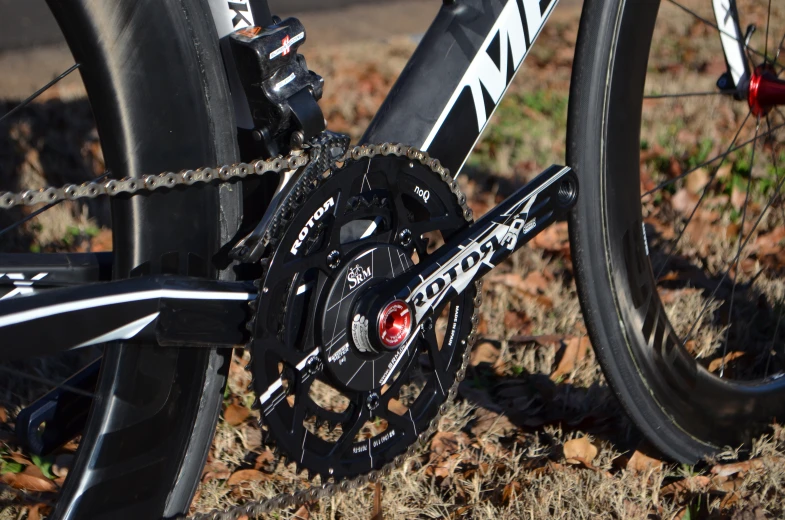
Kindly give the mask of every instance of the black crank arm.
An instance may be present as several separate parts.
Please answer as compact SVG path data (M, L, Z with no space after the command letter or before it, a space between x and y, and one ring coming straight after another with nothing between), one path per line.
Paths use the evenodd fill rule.
M216 281L177 276L150 276L118 281L55 289L24 297L0 300L0 360L41 356L115 340L156 343L163 346L232 346L245 343L247 336L245 325L249 314L248 303L256 298L256 289L249 283Z
M578 193L577 177L570 167L553 166L547 169L446 244L434 252L413 271L409 282L397 292L396 297L409 303L415 311L415 325L444 301L448 301L452 295L461 293L470 284L478 280L555 221L564 217L576 202Z

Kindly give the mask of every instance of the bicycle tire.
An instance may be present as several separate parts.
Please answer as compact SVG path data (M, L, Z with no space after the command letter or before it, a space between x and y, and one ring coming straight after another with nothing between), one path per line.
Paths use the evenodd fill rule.
M81 0L48 2L78 63L96 121L106 163L115 178L229 163L237 160L236 128L216 32L205 0L122 0L115 2ZM53 518L161 518L186 513L201 476L219 414L230 356L222 350L160 348L156 345L107 345L94 401L77 454L54 511ZM230 274L212 266L214 253L237 231L242 193L239 186L203 187L112 200L114 278L160 273L229 278Z
M580 177L581 197L569 220L571 248L579 297L587 329L607 380L638 429L664 454L677 461L693 463L727 448L745 445L785 412L785 380L779 379L765 384L724 380L708 372L682 346L665 316L648 256L640 204L640 131L647 63L660 1L586 0L582 14L570 93L567 160Z

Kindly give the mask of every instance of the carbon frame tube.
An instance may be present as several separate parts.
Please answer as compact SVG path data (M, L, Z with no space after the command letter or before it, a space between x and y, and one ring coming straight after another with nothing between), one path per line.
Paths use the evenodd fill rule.
M452 0L445 3L363 137L362 142L398 142L427 151L457 176L467 159L555 6L559 0Z

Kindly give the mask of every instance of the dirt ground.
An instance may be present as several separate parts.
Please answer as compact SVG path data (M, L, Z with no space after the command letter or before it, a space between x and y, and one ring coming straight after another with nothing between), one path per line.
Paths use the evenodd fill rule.
M748 456L738 461L733 446L719 459L692 466L672 464L643 440L608 388L589 342L576 296L566 223L554 225L486 278L479 335L469 371L434 438L378 486L371 485L270 517L291 519L526 518L722 519L745 520L773 519L785 517L785 430L778 425L755 441ZM781 310L785 212L780 200L764 211L782 175L782 114L774 110L756 132L774 131L754 148L739 145L755 137L755 121L745 121L746 103L717 97L648 99L644 102L641 147L642 194L665 182L668 188L644 198L644 216L656 270L662 270L660 295L678 332L684 334L697 319L703 325L688 346L708 370L754 371L756 366L739 346L752 340L724 324L721 297L728 285L711 275L722 271L738 246L740 232L751 237L740 262L730 267L744 297L755 297L754 305L737 309L742 319L761 319L754 311L762 300ZM569 83L580 8L569 2L549 23L459 180L477 216L550 164L563 163ZM191 512L202 512L310 485L262 443L243 357L237 354L231 366L225 408ZM309 66L327 78L323 108L331 129L359 138L417 44L410 34L305 49ZM89 109L77 86L65 86L0 131L12 138L6 150L0 139L0 172L9 167L31 185L62 182L46 165L55 152L41 144L53 140L69 153L64 176L71 179L104 171L99 144L89 121ZM675 6L664 1L650 60L646 91L649 95L709 91L725 68L715 31ZM0 398L0 473L9 486L0 486L0 519L35 518L49 510L68 459L33 460L17 450L10 435L13 416L36 392L19 395L7 388ZM104 206L63 205L60 215L32 225L9 245L34 250L97 250L106 247L110 231ZM782 340L781 314L758 327L764 339L751 338L778 361L783 354L762 344ZM759 26L750 43L761 48L767 2L738 2ZM40 493L14 485L15 475L28 473L53 484ZM39 123L61 119L83 122L65 137L58 137ZM785 32L785 8L775 4L770 52ZM676 263L668 253L671 242L684 227L686 237L674 248ZM707 2L684 2L710 18ZM723 161L708 162L732 147L735 132L737 148ZM19 98L7 95L0 114ZM63 373L83 360L64 360ZM16 181L0 175L0 190ZM701 197L706 202L692 212Z

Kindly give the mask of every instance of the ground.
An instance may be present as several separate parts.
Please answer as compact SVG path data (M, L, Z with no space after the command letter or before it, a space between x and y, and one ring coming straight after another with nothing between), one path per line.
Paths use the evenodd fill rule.
M306 519L505 518L764 519L785 517L785 429L775 424L740 461L732 448L718 459L693 466L672 464L646 443L625 415L605 381L589 342L576 296L566 223L551 227L486 278L479 337L466 378L433 439L382 482L299 508L277 513L272 517ZM727 329L717 317L724 311L718 299L728 284L705 273L718 273L738 245L739 230L753 232L743 261L729 269L747 292L781 310L782 239L785 235L785 217L781 200L764 210L784 172L779 166L781 133L775 133L754 149L729 146L747 113L746 105L718 97L648 100L644 103L641 166L642 192L669 181L669 188L643 200L646 229L655 252L655 269L665 265L660 293L675 327L683 334L701 316L703 324L689 346L709 370L751 370L743 351L732 348L750 338L731 328L730 352L717 348ZM563 163L570 75L580 10L570 5L557 13L545 30L459 180L477 216L551 163ZM307 484L262 445L241 352L232 361L225 408L191 511L209 511ZM66 86L2 129L11 139L0 144L0 172L16 171L29 188L102 173L104 164L79 86ZM359 138L416 45L416 37L408 36L305 48L309 66L327 78L323 108L331 128ZM712 29L666 1L650 61L647 94L711 91L725 65ZM0 398L0 475L7 486L0 486L0 519L35 518L49 509L75 446L66 446L57 457L34 459L15 449L10 426L19 407L35 397L35 389L16 381ZM7 246L35 250L100 250L109 243L108 218L102 206L63 205L56 219L34 221ZM666 262L667 242L687 223L686 237L676 248L681 263ZM753 43L761 41L767 3L760 2L745 13L759 22ZM69 160L57 162L62 178L50 172L47 160L64 149ZM783 115L775 112L760 124L759 133L783 124ZM781 312L761 325L778 339ZM708 180L714 180L701 210L689 217ZM737 146L755 136L754 120L739 132ZM785 31L782 6L775 5L776 35ZM64 119L77 128L64 136L54 131ZM703 164L730 147L732 152L722 163ZM707 2L685 2L710 18ZM58 370L65 373L84 359L67 359ZM0 176L0 188L7 188L12 179ZM693 169L683 180L672 180Z

